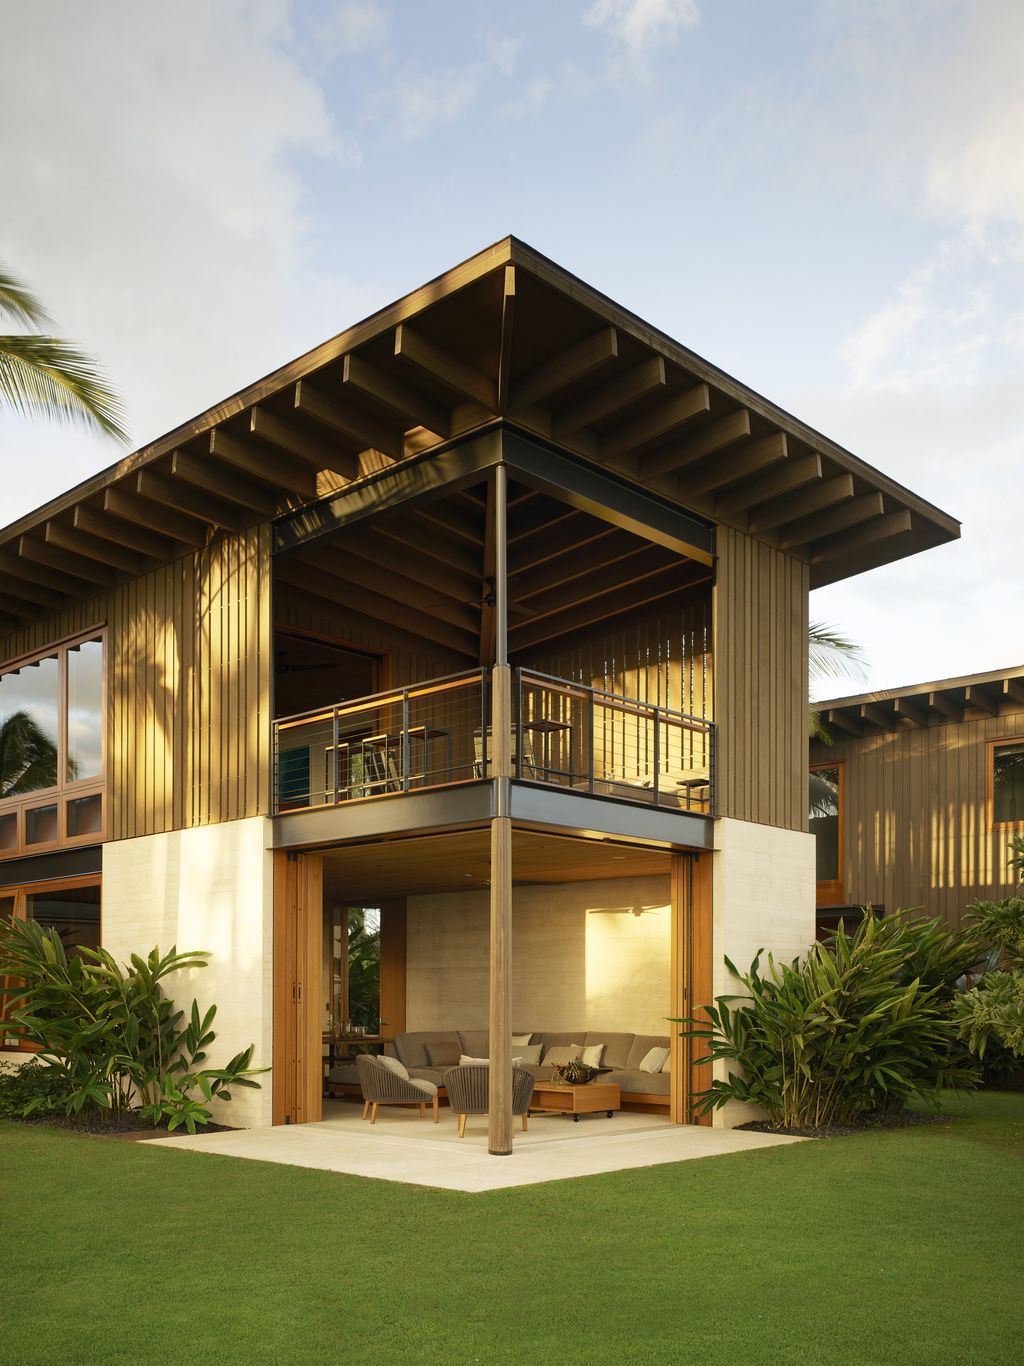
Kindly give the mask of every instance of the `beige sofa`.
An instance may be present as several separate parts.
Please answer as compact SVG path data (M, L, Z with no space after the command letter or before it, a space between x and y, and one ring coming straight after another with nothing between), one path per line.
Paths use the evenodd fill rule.
M589 1030L585 1031L530 1032L530 1044L542 1046L541 1063L522 1063L540 1081L553 1075L553 1067L543 1063L547 1048L569 1045L604 1045L601 1065L610 1069L600 1080L619 1084L623 1104L635 1108L661 1110L669 1107L669 1075L667 1071L649 1073L640 1070L640 1062L652 1047L669 1047L669 1036ZM464 1055L479 1058L487 1057L489 1033L485 1030L408 1032L397 1035L389 1048L407 1068L411 1077L429 1081L443 1088L443 1073ZM331 1070L332 1089L346 1092L358 1081L354 1064L341 1064ZM513 1034L522 1037L528 1032L513 1029ZM513 1059L518 1054L513 1044Z

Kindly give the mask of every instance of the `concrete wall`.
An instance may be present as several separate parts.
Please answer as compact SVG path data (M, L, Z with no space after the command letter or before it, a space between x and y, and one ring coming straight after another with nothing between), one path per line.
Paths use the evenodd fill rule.
M512 934L512 1022L514 1030L599 1030L668 1033L670 916L668 877L647 877L514 888ZM407 1029L412 1030L481 1029L488 1025L488 893L473 892L411 896L407 904Z
M202 1009L216 1003L215 1041L209 1052L209 1065L218 1066L251 1043L255 1043L254 1066L270 1066L272 1059L273 880L266 819L259 817L115 842L105 845L103 862L102 943L116 958L124 960L133 952L147 953L152 947L210 951L208 967L167 978L164 987L180 1007L189 1009L194 995ZM260 1078L261 1090L235 1089L232 1103L214 1107L214 1118L237 1126L271 1123L271 1073Z
M727 955L741 972L748 970L756 953L763 948L762 968L766 968L769 951L780 962L803 956L815 936L815 843L813 834L725 818L716 823L716 849L713 868L713 993L715 997L740 991L740 983L727 971L723 959ZM715 1114L715 1127L730 1127L756 1117L750 1107L730 1104ZM716 1075L725 1075L725 1064L719 1064Z

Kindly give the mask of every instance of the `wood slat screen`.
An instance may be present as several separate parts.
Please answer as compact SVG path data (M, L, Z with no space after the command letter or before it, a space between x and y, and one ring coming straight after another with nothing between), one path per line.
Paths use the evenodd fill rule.
M95 625L107 623L107 779L109 839L122 839L268 812L271 770L269 680L271 649L269 526L264 523L236 536L220 537L205 548L0 640L0 661L13 658Z

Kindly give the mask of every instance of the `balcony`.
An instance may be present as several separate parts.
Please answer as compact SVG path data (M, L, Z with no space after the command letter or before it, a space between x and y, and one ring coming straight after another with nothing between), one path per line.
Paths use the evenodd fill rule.
M279 719L274 726L275 814L322 808L481 781L493 777L490 671L478 669ZM516 781L701 815L714 815L714 725L707 719L520 668L513 675L512 773Z

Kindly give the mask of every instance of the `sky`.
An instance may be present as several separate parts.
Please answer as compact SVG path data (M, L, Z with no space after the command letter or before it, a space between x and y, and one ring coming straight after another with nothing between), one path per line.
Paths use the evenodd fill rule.
M126 400L134 443L140 446L510 232L963 522L963 540L813 593L810 612L860 643L867 661L862 677L826 687L825 693L897 686L1024 662L1024 615L1017 595L1024 464L1024 5L1016 0L486 0L63 0L53 5L4 0L4 78L0 85L0 263L41 293L60 330L98 357ZM109 441L0 414L1 526L117 459Z

